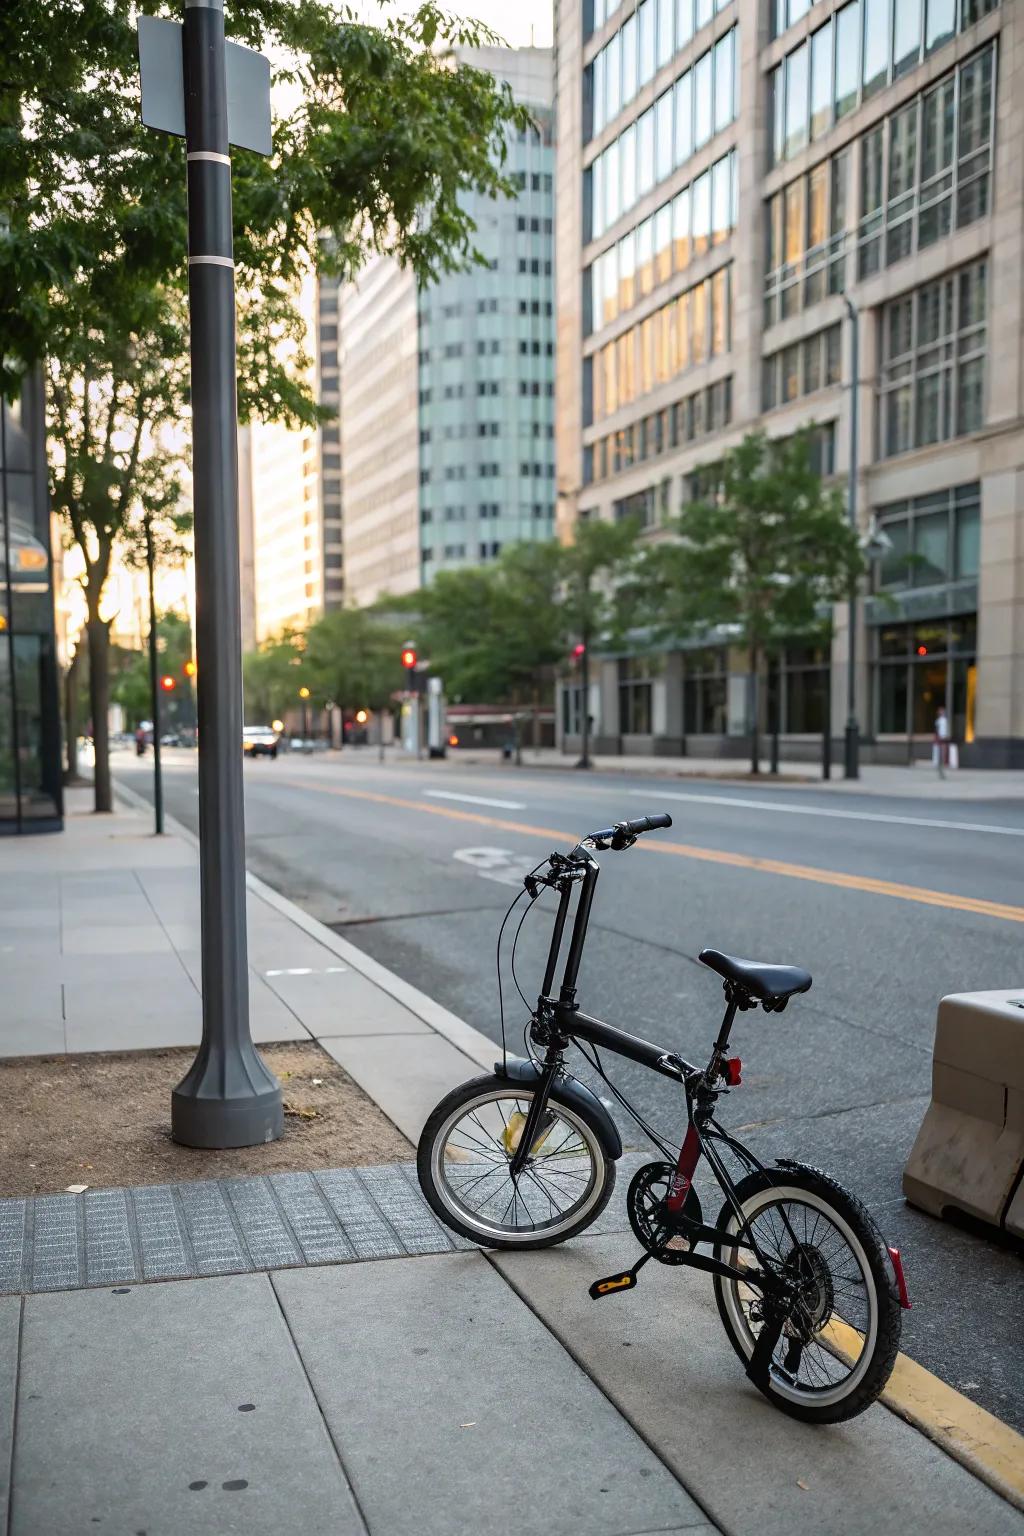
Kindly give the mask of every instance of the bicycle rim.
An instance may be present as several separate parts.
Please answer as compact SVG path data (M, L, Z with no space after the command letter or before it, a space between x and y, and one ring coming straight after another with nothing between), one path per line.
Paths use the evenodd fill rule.
M868 1257L858 1236L840 1212L823 1197L795 1186L779 1185L752 1194L742 1205L754 1237L772 1266L786 1266L807 1281L801 1309L786 1325L773 1353L770 1375L771 1392L799 1405L828 1407L847 1399L857 1388L873 1360L878 1334L878 1297ZM760 1326L760 1294L742 1281L724 1279L721 1292L731 1327L747 1358L751 1356ZM727 1263L749 1268L755 1263L749 1250L728 1249L728 1238L736 1236L738 1223L732 1214L722 1244ZM785 1211L791 1233L780 1215Z
M514 1183L508 1171L518 1132L531 1106L532 1092L513 1089L489 1090L458 1106L440 1127L431 1149L431 1166L435 1190L447 1210L464 1225L486 1237L509 1239L536 1237L551 1239L577 1225L600 1199L606 1177L604 1156L593 1130L576 1113L552 1097L547 1105L553 1118L534 1143L534 1149Z

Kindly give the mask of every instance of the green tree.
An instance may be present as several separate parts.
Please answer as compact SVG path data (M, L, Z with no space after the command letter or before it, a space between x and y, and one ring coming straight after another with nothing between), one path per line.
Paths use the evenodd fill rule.
M192 658L193 640L189 616L174 610L168 610L157 618L157 644L159 673L175 678L175 692L160 701L164 725L171 724L173 718L190 726L194 724L190 681L185 673L185 663ZM122 666L112 665L111 699L124 707L128 728L136 727L141 721L153 719L148 639L144 650L131 652Z
M674 641L722 628L747 650L751 683L751 773L759 773L758 678L763 658L778 655L785 643L819 637L827 628L831 604L846 597L865 566L856 533L849 525L838 493L826 488L811 468L806 435L800 434L779 441L751 432L707 474L708 494L687 504L673 526L674 538L647 550L639 568L638 592L658 635Z
M111 808L107 746L109 631L100 614L113 555L146 514L173 517L185 447L179 428L188 411L185 310L186 184L183 143L141 127L135 14L163 9L155 0L15 0L0 16L0 389L13 396L27 367L46 358L53 439L53 502L85 559L91 701L96 747L96 810ZM297 289L311 266L348 278L371 250L391 254L424 281L477 259L474 227L460 197L469 189L496 196L514 191L502 171L507 130L526 121L508 86L469 66L452 67L450 49L492 40L487 29L449 17L428 0L405 16L389 10L381 27L362 25L353 8L334 9L328 0L232 0L225 19L230 36L270 54L277 91L273 157L236 152L233 176L240 416L310 423L320 417L309 388Z
M335 704L344 709L364 709L381 714L391 707L393 697L407 682L400 662L404 635L394 624L371 609L346 608L327 613L309 629L302 674L319 709ZM378 741L383 758L383 733Z
M243 657L243 684L246 722L254 725L270 723L296 704L301 683L300 669L303 657L304 638L290 630L264 642L257 648Z

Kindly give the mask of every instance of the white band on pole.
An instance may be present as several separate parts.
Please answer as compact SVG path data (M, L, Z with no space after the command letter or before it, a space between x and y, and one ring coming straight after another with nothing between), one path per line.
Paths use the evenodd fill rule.
M208 151L194 151L187 154L187 162L200 161L208 161L231 166L230 156L216 152Z
M215 255L198 255L188 257L188 265L199 265L203 264L220 266L232 269L234 268L233 259Z

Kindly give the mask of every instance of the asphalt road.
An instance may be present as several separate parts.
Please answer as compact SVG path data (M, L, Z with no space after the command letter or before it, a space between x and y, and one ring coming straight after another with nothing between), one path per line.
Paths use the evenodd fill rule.
M497 928L524 872L586 831L646 812L670 810L675 825L622 855L605 855L579 987L580 1006L697 1061L705 1060L722 1012L721 982L695 959L701 946L810 968L815 986L780 1015L741 1014L732 1041L744 1064L742 1088L723 1104L721 1118L764 1159L787 1155L826 1167L868 1203L886 1235L903 1253L914 1310L905 1315L904 1348L913 1358L1023 1431L1022 1257L983 1237L931 1219L904 1205L901 1172L927 1103L936 1004L948 992L1023 985L1024 887L1024 802L936 803L797 787L579 776L569 771L377 762L351 752L338 756L260 761L245 765L248 860L254 872L497 1042L501 1039L494 963ZM623 1060L605 1058L618 1086L660 1130L679 1128L680 1108L673 1085ZM550 925L548 895L523 930L515 967L528 999L537 993ZM194 754L165 754L167 809L194 829L198 818ZM527 1010L515 995L506 949L502 972L510 1049L520 1049ZM116 764L117 777L144 794L151 788L151 766L125 757ZM626 1144L645 1145L640 1132L616 1109Z

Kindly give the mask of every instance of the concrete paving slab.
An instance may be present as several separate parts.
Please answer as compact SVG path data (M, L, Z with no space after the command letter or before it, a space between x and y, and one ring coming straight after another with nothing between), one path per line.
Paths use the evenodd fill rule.
M65 927L62 937L62 948L65 955L91 955L103 953L113 956L140 954L152 955L173 953L171 942L162 927L154 922L147 924L139 922L130 927L87 925Z
M283 1272L271 1278L371 1532L387 1536L447 1536L510 1529L555 1531L560 1536L619 1536L628 1532L706 1529L707 1517L528 1309L517 1301L494 1270L479 1254L459 1254L402 1262Z
M652 1263L645 1267L636 1292L594 1303L586 1292L592 1280L632 1262L636 1245L626 1238L583 1238L563 1247L530 1254L503 1254L494 1262L729 1536L789 1536L796 1529L873 1536L880 1530L926 1532L931 1536L1007 1536L1024 1530L1024 1519L938 1447L880 1405L845 1425L819 1427L800 1424L773 1408L747 1381L719 1320L709 1277ZM745 1469L742 1476L729 1476L729 1466Z
M11 1465L13 1452L14 1422L21 1319L21 1303L18 1297L0 1298L0 1536L7 1536Z
M427 1034L338 1037L321 1037L319 1043L375 1101L407 1137L415 1144L429 1115L441 1097L459 1083L479 1074L477 1066L441 1036L432 1032Z
M65 1049L64 1003L62 986L58 976L46 974L40 965L29 969L21 965L9 970L3 969L4 1000L0 1024L0 1057L40 1054L63 1053Z
M57 907L48 905L44 907L25 906L0 910L0 936L7 942L9 935L17 935L17 940L37 934L48 935L59 935L61 923L61 915Z
M120 990L99 983L66 988L65 999L67 1051L71 1053L147 1049L197 1044L201 1036L201 998L187 976L180 972L177 980L154 991L135 986Z
M81 1536L90 1530L194 1536L277 1536L301 1526L304 1536L363 1536L365 1529L267 1278L247 1275L229 1280L188 1281L29 1299L25 1309L10 1536Z
M303 966L275 968L264 974L267 984L307 1026L315 1036L327 1035L333 1037L367 1034L422 1034L431 1032L423 1021L359 974L345 967L324 965L332 959L325 954L318 969L310 969L308 974L296 974Z

